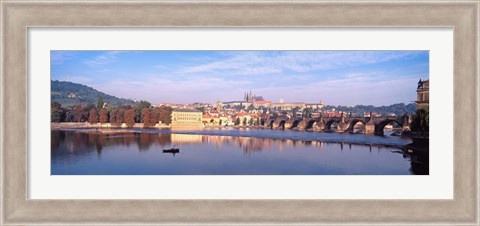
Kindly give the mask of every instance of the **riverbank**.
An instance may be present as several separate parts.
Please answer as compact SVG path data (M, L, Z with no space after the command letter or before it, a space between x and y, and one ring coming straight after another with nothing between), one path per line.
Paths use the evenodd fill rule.
M104 124L99 123L91 124L87 122L64 122L60 123L51 123L51 129L64 129L85 128L110 128L115 129L124 128L145 128L143 123L135 123L132 127L128 127L125 123L120 124L102 123ZM158 129L166 129L171 128L171 125L161 124L158 123L153 126L147 128Z
M77 125L70 124L70 128L65 125L59 126L51 130L78 130L84 129L89 130L100 129L123 130L136 131L140 133L179 134L190 135L195 135L237 137L247 137L265 139L283 140L302 141L310 142L313 141L349 144L368 145L380 145L390 147L398 148L405 150L404 146L412 142L412 140L404 137L386 136L378 136L371 134L330 133L322 132L295 131L291 130L274 130L262 128L236 127L220 127L216 128L212 127L208 127L203 129L194 129L190 130L186 129L182 130L172 129L142 128L143 127L129 128L102 128L87 126L86 128L84 123ZM113 131L109 133L115 133Z

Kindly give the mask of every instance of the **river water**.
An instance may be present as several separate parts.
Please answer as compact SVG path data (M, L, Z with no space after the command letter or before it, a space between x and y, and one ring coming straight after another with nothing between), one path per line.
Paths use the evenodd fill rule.
M411 143L410 139L400 137L357 134L346 134L256 129L216 129L196 131L184 131L133 129L131 132L106 134L73 129L51 131L51 175L58 175L398 175L421 174L412 165L412 156L402 153L401 146ZM174 145L179 148L179 154L163 153L164 149L170 148Z

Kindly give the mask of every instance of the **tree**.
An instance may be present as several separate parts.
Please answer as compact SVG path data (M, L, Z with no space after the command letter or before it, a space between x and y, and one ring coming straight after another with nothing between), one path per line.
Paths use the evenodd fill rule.
M137 122L141 122L142 120L141 115L143 107L144 108L150 108L151 105L152 104L147 101L143 101L143 100L139 102L135 108L135 121Z
M51 105L51 122L63 122L65 119L65 111L58 102L52 102Z
M238 116L235 121L235 125L239 125L240 123L240 119Z
M116 124L117 122L117 118L118 110L119 109L115 108L110 112L110 116L109 121L111 124Z
M222 124L222 120L220 118L219 123L220 127Z
M74 120L74 106L69 106L71 107L65 108L65 117L64 121L67 122L73 122Z
M115 115L115 121L114 123L118 125L121 125L124 121L125 123L124 119L125 109L123 108L118 108Z
M300 107L296 106L298 107L293 108L292 110L293 116L296 116L297 113L300 109Z
M311 108L305 108L303 111L303 118L310 117L311 117L311 115L313 111L313 109Z
M97 110L95 105L93 104L89 104L84 107L84 111L87 113L89 113L91 109L96 109Z
M108 110L106 108L102 108L100 111L99 116L99 121L102 125L103 124L108 122Z
M152 126L153 124L153 126L159 122L160 120L160 109L158 107L154 107L156 108L151 109L150 114L150 122Z
M411 131L416 132L421 132L422 134L426 132L429 132L429 113L427 110L423 109L418 109L414 115L412 117L412 121L410 127Z
M171 116L173 109L170 107L169 107L162 105L159 109L159 121L160 121L165 124L170 124L171 122Z
M86 121L87 117L87 113L85 112L84 107L83 105L75 105L73 113L73 121L76 122L82 122Z
M97 102L97 109L102 109L104 105L104 101L103 96L99 96Z
M122 108L113 108L111 112L110 111L110 115L109 122L112 124L116 124L114 125L120 126L124 121L125 108L121 107Z
M98 123L99 119L98 121L98 114L95 108L94 108L90 110L89 115L88 121L91 125L92 124Z
M249 125L253 125L254 121L254 119L252 118L250 118L249 123Z
M245 126L247 125L247 118L245 117L244 116L242 125Z
M141 123L142 122L144 123L144 127L149 127L151 123L150 110L148 108L144 108L143 107L141 115L142 117Z
M132 109L129 109L124 112L124 116L125 122L128 128L129 127L133 127L135 123L135 110L131 108Z

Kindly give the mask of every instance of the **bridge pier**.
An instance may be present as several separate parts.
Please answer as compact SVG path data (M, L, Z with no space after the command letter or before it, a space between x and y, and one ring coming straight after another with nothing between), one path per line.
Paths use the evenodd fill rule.
M290 127L291 129L292 123L293 122L288 121L286 123L285 121L284 127L289 129Z
M325 128L325 124L322 119L321 121L320 119L319 123L318 121L314 127L314 131L318 131L321 132L319 131L324 131Z
M340 122L339 124L338 122L337 128L337 132L345 132L348 128L349 126L350 125L344 122Z
M305 120L303 120L298 123L296 128L294 129L299 130L305 130L306 126Z
M337 132L344 132L348 129L349 125L349 124L345 122L345 119L343 111L341 115L341 120L337 125Z
M367 123L365 125L365 134L374 134L375 132L375 125L372 119Z
M315 131L315 129L317 126L317 122L312 122L314 123L310 126L312 127L310 127L306 130L311 131Z

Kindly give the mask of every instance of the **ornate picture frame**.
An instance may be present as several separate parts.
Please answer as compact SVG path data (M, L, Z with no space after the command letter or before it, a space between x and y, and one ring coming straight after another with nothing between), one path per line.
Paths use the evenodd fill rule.
M252 2L229 1L189 1L185 2L153 1L92 2L88 1L2 1L1 6L2 48L2 116L1 120L2 160L2 225L69 224L95 223L112 224L126 223L147 224L234 224L289 224L293 223L338 224L350 223L355 224L457 224L478 225L478 109L478 85L479 1L364 2L331 2L319 1L297 2L273 1ZM28 58L28 29L35 27L178 27L416 27L452 27L454 32L454 200L448 200L32 200L27 198L28 158Z

